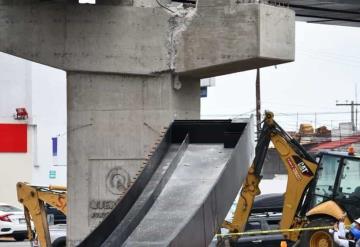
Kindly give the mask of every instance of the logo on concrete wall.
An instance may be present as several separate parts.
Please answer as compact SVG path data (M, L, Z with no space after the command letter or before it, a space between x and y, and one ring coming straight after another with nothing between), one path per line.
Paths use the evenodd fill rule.
M114 195L118 195L129 187L130 185L131 180L130 175L126 170L121 167L113 167L108 173L106 177L106 186L109 191Z

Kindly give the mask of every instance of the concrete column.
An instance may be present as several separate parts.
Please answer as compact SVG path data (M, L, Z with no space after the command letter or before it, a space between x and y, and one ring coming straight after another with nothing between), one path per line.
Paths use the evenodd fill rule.
M182 119L199 118L200 111L199 86L200 78L227 74L292 61L294 57L295 15L292 10L261 4L240 4L234 0L198 0L196 8L172 8L172 12L160 6L155 1L135 0L112 1L108 0L103 4L89 5L76 4L72 1L28 1L23 0L9 1L0 0L0 51L65 70L68 74L68 185L69 195L68 232L69 246L74 246L103 218L121 196L121 192L134 180L143 157L158 135L158 131L175 118Z

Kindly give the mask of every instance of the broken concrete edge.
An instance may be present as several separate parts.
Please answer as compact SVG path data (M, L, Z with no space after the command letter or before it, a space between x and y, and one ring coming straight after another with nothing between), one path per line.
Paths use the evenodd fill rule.
M256 58L252 58L244 60L239 63L237 62L233 62L226 64L227 68L226 70L229 74L234 73L235 68L237 72L242 72L255 69L269 67L291 62L296 58L287 60L270 58L268 57L258 57ZM217 65L206 68L194 70L185 72L180 72L178 73L180 81L187 78L193 78L195 79L213 77L217 76L221 73L219 71L223 72L224 70L222 66L215 66Z
M192 15L189 24L183 23L179 24L178 28L182 27L181 31L175 41L177 50L175 54L175 73L200 78L217 76L289 62L294 61L295 27L295 12L289 8L279 7L261 3L244 3L238 4L230 3L229 5L223 6L197 8L196 12ZM219 16L219 22L212 22L209 27L206 22L212 16ZM275 25L278 30L277 32L270 31ZM231 26L225 24L233 22ZM254 61L251 65L247 63Z
M116 227L124 218L139 197L158 167L162 158L163 158L168 149L171 142L171 134L169 130L167 130L153 155L148 159L147 163L142 172L118 203L115 207L94 230L79 244L76 246L80 247L95 246L100 246Z
M102 247L114 247L121 246L131 234L138 225L149 210L160 194L172 175L183 155L188 146L189 142L189 137L187 134L182 143L178 149L175 156L169 164L160 164L156 171L133 206L125 217L121 222L114 230L108 229L113 231L108 238L103 242Z

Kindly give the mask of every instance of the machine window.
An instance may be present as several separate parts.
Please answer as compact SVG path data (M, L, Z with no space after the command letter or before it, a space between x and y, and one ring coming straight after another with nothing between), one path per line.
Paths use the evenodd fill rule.
M340 202L340 203L344 208L347 212L350 217L354 219L360 217L360 181L359 183L360 177L360 160L349 159L345 159L343 168L341 173L338 192L336 195L336 200Z
M359 184L360 176L360 160L356 160L346 159L344 163L344 166L342 170L341 179L340 177L339 193L343 194L345 198L348 198L354 196L359 198L360 200L360 182Z
M334 186L339 165L340 161L340 157L333 156L329 155L324 155L322 158L320 163L320 167L318 171L318 178L314 193L315 195L313 200L313 205L316 205L322 202L327 200L333 196Z
M0 205L0 211L7 212L20 212L23 211L15 207L8 205Z

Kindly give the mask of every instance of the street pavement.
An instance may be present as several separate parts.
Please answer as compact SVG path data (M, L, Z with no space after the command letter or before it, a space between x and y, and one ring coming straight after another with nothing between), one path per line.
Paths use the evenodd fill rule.
M0 247L31 247L30 243L29 241L25 241L17 242L10 238L0 238Z

